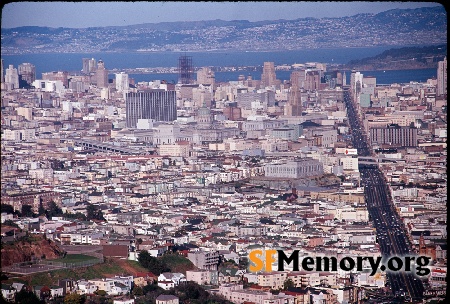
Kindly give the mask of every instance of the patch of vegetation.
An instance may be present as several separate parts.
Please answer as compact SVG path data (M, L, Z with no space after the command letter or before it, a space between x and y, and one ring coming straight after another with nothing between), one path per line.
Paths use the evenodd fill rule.
M86 208L87 214L87 220L91 220L93 219L105 221L104 220L103 214L99 207L100 206L90 204L88 203Z
M184 257L175 253L169 253L164 255L160 257L152 257L146 250L142 250L140 254L138 260L140 265L156 275L158 275L164 272L176 272L186 274L187 269L188 270L196 269L195 268L191 261Z
M15 294L15 303L28 304L44 304L45 302L44 300L40 300L35 294L35 293L31 291L22 290Z
M57 283L59 278L72 278L70 277L74 274L69 272L71 271L67 269L61 269L63 270L58 270L51 272L37 273L30 276L29 284L32 286L41 285L45 285L50 286L55 284L53 283Z
M151 256L146 250L143 250L139 255L138 260L141 266L147 269L154 274L158 276L159 275L163 272L167 272L170 271L170 270L166 264L160 259L156 257Z
M147 271L147 269L143 267L138 263L140 262L129 260L126 261L127 266L132 268L139 272L143 272Z
M155 284L151 284L144 287L143 291L145 295L144 298L138 299L135 303L154 303L157 297L162 294L170 295L174 295L178 297L181 303L202 304L232 304L232 302L228 301L222 296L209 294L203 287L194 282L186 282L185 284L181 284L177 286L173 289L167 291L159 287Z
M80 269L84 269L83 273L83 277L89 276L89 279L105 277L105 276L110 275L126 273L128 272L123 268L116 262L112 259L108 259L104 263L84 268L78 268Z
M167 265L171 272L177 272L181 273L186 274L186 270L191 270L195 269L195 267L191 261L185 257L182 256L177 254L166 254L160 257L159 257L163 262L163 263Z
M10 220L6 220L2 225L3 226L7 226L15 228L19 228L20 230L20 228L14 221Z
M67 254L64 258L52 260L52 262L71 263L75 263L84 262L88 261L97 260L95 257L81 254Z
M59 279L69 279L78 280L82 278L87 280L92 279L101 278L113 275L121 275L131 273L123 267L114 259L106 259L105 263L102 263L87 267L83 267L71 269L61 269L43 273L38 273L19 279L15 278L13 282L23 281L33 285L57 285ZM127 264L129 265L128 269L135 268L137 272L139 271L143 271L143 268L138 265L135 262Z

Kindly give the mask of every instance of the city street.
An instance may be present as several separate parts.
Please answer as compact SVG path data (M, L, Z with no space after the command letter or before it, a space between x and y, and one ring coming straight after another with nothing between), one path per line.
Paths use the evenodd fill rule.
M365 196L370 218L377 232L377 241L380 246L383 257L402 256L408 255L412 256L416 255L411 248L403 226L401 220L396 212L389 194L389 189L382 173L374 162L374 165L361 165L359 169L361 173L361 183L364 187L365 191ZM413 301L422 299L424 289L423 284L419 276L414 275L414 271L412 266L412 272L387 272L387 283L391 289L394 297L398 299L411 300ZM349 92L345 92L345 100L347 107L349 123L351 130L353 143L354 147L358 149L358 156L371 156L372 152L370 148L359 116L351 99Z

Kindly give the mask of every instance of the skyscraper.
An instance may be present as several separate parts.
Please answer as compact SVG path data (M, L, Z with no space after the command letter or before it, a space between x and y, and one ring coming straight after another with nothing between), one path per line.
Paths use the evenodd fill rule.
M97 87L101 88L105 88L108 87L108 71L109 70L105 69L104 63L102 60L98 60L98 65L96 73L96 83Z
M182 84L192 84L193 82L193 76L194 70L191 56L190 56L183 55L179 57L178 68L179 77L178 82Z
M311 70L313 71L307 71L306 74L305 79L305 83L304 88L307 90L315 91L313 90L319 90L320 86L321 76L320 77L320 72L316 70Z
M288 103L286 106L285 115L290 116L301 116L302 114L302 109L301 92L300 93L301 88L300 83L301 75L305 73L302 71L295 71L291 73L291 77L290 82L291 82L291 86L288 98Z
M276 83L276 75L275 71L274 62L264 62L263 68L263 72L261 78L261 84L263 87L275 85Z
M200 84L209 84L213 86L214 88L215 80L215 75L211 68L207 67L201 67L197 72L197 83Z
M19 76L22 80L27 82L27 84L31 85L36 79L36 69L34 65L30 63L23 63L18 66L18 72Z
M17 69L12 65L8 65L10 66L5 70L5 89L10 90L19 88L19 77Z
M173 121L177 119L176 102L176 91L152 90L145 90L134 93L126 93L126 126L129 128L136 128L136 126L138 119L153 119L157 121Z
M129 79L128 74L121 72L122 73L115 74L116 78L115 84L116 88L117 91L122 92L128 92L129 86Z
M437 76L437 86L436 90L438 96L443 95L447 95L447 61L446 56L443 61L439 61L438 63Z
M68 77L69 73L66 71L54 71L50 72L42 73L42 78L43 80L58 81L58 80L62 82L65 87L68 88Z
M296 70L291 73L290 80L292 86L295 86L300 89L305 87L304 86L305 82L306 72L305 70Z
M3 84L5 80L4 75L4 61L5 60L1 59L1 83Z
M87 74L89 74L89 62L90 58L82 58L82 73Z
M83 74L87 74L87 75L96 71L97 67L97 64L94 58L83 58L82 61L83 66L82 69Z
M357 97L359 94L360 93L363 82L363 74L354 70L352 70L350 80L350 84L351 92L354 97L355 101L357 98Z

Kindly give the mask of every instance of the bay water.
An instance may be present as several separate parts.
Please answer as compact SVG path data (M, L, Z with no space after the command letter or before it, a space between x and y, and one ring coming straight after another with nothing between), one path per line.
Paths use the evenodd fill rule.
M194 67L213 66L217 67L248 66L261 67L265 61L270 61L277 65L291 65L297 63L317 62L331 64L345 64L354 59L361 59L378 55L393 47L372 47L370 48L308 49L292 51L262 52L194 52L183 53L175 52L123 53L60 53L7 55L1 57L4 61L4 69L11 65L17 68L19 64L27 62L36 66L36 73L38 80L44 72L59 71L68 71L72 73L80 73L82 69L82 58L102 59L108 70L116 69L153 68L160 67L164 68L177 66L179 56L184 55L191 56ZM428 79L436 77L437 73L436 69L420 69L414 70L359 71L366 76L377 77L377 84L408 83L412 81L424 82ZM261 71L215 72L217 82L232 81L238 80L239 75L250 76L256 80L261 79ZM153 74L129 74L136 82L156 80L165 80L176 83L179 77L176 73L157 73ZM286 80L290 78L291 71L281 71L276 71L277 79ZM347 84L350 78L350 71L346 71ZM114 74L110 74L108 78L114 78Z

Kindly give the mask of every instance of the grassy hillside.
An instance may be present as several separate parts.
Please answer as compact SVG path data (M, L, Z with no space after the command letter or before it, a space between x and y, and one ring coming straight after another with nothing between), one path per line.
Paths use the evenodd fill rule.
M148 270L135 261L117 259L113 258L107 258L104 263L102 263L87 267L82 267L70 269L63 269L29 275L20 277L12 278L1 282L3 283L22 282L33 286L36 285L57 285L59 279L72 279L76 280L83 279L90 279L110 277L117 275L134 275L138 272L148 272ZM187 270L191 270L197 268L186 258L176 254L168 254L157 258L165 263L172 272L177 272L185 274ZM81 260L85 260L87 256L79 255L71 255L67 257L73 262L77 262ZM65 258L57 261L68 263L70 262Z
M62 269L49 272L39 273L19 278L11 278L5 282L2 283L20 282L32 285L56 285L59 279L72 279L76 280L83 279L91 279L109 277L127 274L132 275L138 272L146 272L147 270L140 266L138 262L126 260L114 259L106 259L105 263L98 264L88 267L83 267L71 269Z
M196 268L190 260L180 255L176 254L167 254L160 257L158 258L160 259L170 268L171 272L176 272L186 274L187 269L188 270L192 270Z

